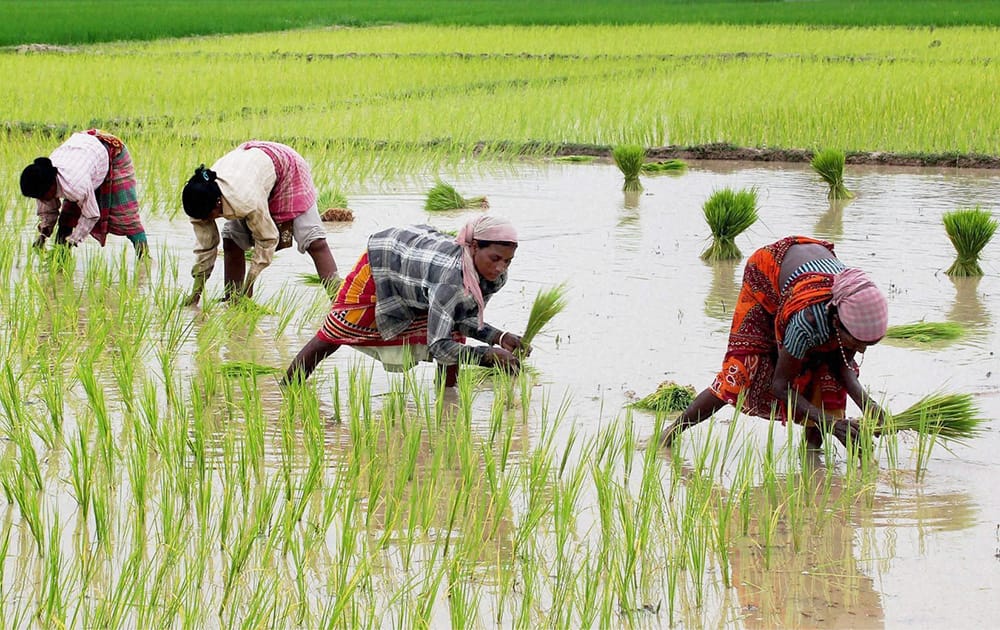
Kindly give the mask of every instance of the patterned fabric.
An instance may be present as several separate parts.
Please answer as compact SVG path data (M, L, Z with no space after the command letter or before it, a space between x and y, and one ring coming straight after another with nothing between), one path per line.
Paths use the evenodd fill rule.
M95 199L99 212L99 216L89 233L104 247L108 233L132 238L145 232L140 218L134 166L129 153L123 142L111 134L95 129L90 129L85 133L96 138L106 150L110 166L102 181L95 191ZM58 219L59 228L57 239L75 242L70 236L79 224L83 215L83 210L78 202L67 198L63 200Z
M832 303L836 308L841 323L856 339L867 342L877 342L885 335L888 324L888 305L885 296L863 271L856 269L847 269L835 276L832 288Z
M388 350L408 346L413 360L425 360L432 356L442 363L453 364L461 360L477 361L481 353L464 345L465 337L457 333L452 333L448 344L438 343L432 351L427 344L428 318L426 313L416 316L403 331L389 338L384 337L376 322L377 289L367 251L360 258L343 282L322 327L316 335L328 343L353 346L382 361L389 370L404 364L402 352Z
M290 147L279 143L262 141L248 141L237 147L243 150L258 149L266 153L274 165L276 182L268 198L268 205L271 217L276 224L292 220L307 211L317 203L317 195L308 164L299 154Z
M781 264L792 245L811 243L823 245L833 253L833 243L801 236L792 236L757 250L748 260L743 275L743 284L736 304L727 351L722 367L710 388L716 396L730 404L741 402L743 412L770 419L772 411L783 418L784 401L779 405L771 390L778 351L790 321L799 312L829 302L832 277L829 273L807 271L802 273L783 291L779 290ZM835 378L829 367L832 361L843 361L834 340L809 351L801 374L793 381L792 386L799 394L820 400L827 410L846 408L846 391Z

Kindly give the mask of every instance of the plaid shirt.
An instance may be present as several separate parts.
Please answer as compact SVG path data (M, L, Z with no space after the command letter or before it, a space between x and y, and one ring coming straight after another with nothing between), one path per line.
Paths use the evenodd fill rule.
M384 339L390 339L403 332L414 319L426 313L428 318L427 341L430 354L440 363L449 365L464 361L478 362L487 349L483 346L467 346L451 339L454 331L490 344L495 343L501 331L488 324L478 329L478 306L473 298L465 292L462 279L461 248L452 237L441 233L429 225L388 229L372 235L368 242L368 254L376 291L375 317L379 331ZM505 284L507 277L505 272L494 282L479 278L483 296L486 301Z
M109 156L107 148L94 136L86 133L76 132L52 152L50 159L57 170L57 189L56 198L50 201L37 200L37 209L40 229L48 229L55 225L59 217L61 203L60 198L76 203L80 207L81 215L77 225L66 241L75 244L80 243L90 232L100 217L100 209L97 202L96 191L109 175Z

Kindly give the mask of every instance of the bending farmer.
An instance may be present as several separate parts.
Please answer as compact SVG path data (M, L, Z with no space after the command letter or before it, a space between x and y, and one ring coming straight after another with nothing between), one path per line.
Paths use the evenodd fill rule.
M78 246L89 234L104 247L108 233L126 237L133 243L137 256L141 258L147 253L147 237L139 216L134 166L128 150L120 138L96 129L74 133L48 157L38 157L22 171L20 182L22 194L37 199L38 228L39 235L33 244L40 249L55 228L55 243Z
M254 281L271 262L275 251L290 246L294 239L300 253L309 253L318 274L329 292L333 294L341 282L316 205L317 196L308 165L300 155L288 146L274 142L252 141L244 143L218 160L210 169L200 166L184 187L182 194L184 210L191 218L196 238L195 261L192 271L195 286L186 303L197 304L215 265L220 237L215 220L221 217L227 219L221 233L224 256L225 296L227 300L240 295L252 296ZM244 252L252 248L254 252L248 272Z
M835 255L832 243L795 235L757 250L747 261L732 324L724 364L710 387L702 392L660 437L662 445L669 446L683 430L706 419L726 404L742 404L741 411L764 418L791 419L804 425L809 445L820 446L824 430L843 442L857 436L858 426L843 418L848 395L859 408L883 416L882 410L866 393L858 381L859 366L854 357L882 339L887 329L888 311L886 298L861 270L846 267Z
M517 370L520 363L513 353L523 350L520 337L483 322L483 310L488 299L503 286L517 247L517 234L508 220L484 214L467 223L455 239L427 226L388 229L370 236L367 250L346 278L321 329L300 351L287 370L286 381L308 378L319 362L346 344L379 359L390 371L407 368L406 361L437 360L446 386L454 386L460 361ZM463 335L482 341L490 346L466 346Z

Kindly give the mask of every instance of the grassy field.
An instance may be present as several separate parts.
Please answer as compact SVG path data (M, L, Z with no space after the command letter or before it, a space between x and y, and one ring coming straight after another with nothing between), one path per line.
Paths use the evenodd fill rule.
M877 0L846 2L831 0L800 2L645 0L617 3L598 0L410 0L359 2L348 0L223 0L211 3L210 9L202 2L191 0L144 1L120 0L83 1L73 0L5 0L0 7L0 46L29 43L74 44L122 40L145 40L208 34L260 32L317 26L340 25L356 26L393 23L418 23L448 25L696 24L771 24L848 26L900 25L913 26L1000 25L1000 3L983 0Z

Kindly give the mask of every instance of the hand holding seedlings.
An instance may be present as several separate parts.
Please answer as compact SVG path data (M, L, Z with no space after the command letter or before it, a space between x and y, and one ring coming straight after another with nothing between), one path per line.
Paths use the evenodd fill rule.
M498 368L513 374L517 374L520 369L520 361L516 355L505 349L501 348L491 347L484 352L481 362L481 366Z
M506 331L502 331L498 339L496 345L516 356L520 358L530 356L532 349L531 345L523 341L522 337Z

